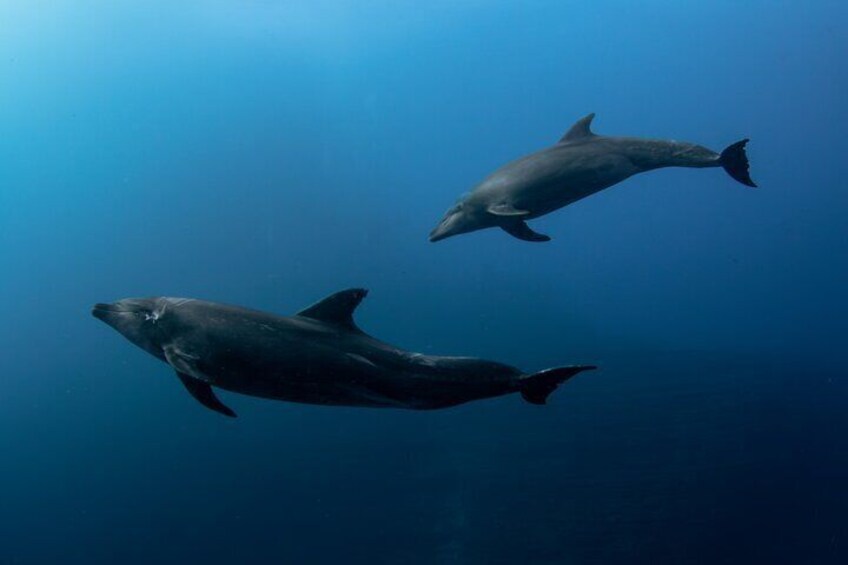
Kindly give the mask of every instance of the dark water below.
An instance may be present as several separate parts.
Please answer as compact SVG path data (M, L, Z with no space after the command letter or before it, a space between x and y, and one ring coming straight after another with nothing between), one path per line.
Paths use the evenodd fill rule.
M234 422L198 411L171 382L153 383L162 397L156 406L108 406L26 429L18 441L6 442L6 471L18 479L7 483L6 504L19 510L4 518L2 547L18 548L6 562L203 562L562 563L840 563L846 537L844 473L848 460L844 381L802 364L676 353L648 357L635 355L605 358L603 370L567 384L546 407L528 406L514 396L440 412L417 413L302 407L232 397L243 417ZM80 397L76 393L47 399L38 408Z

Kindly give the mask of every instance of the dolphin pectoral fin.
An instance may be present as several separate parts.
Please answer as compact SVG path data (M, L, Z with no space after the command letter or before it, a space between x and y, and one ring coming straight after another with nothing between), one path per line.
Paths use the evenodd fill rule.
M196 365L197 358L185 352L181 351L176 347L172 345L168 345L162 349L167 362L179 374L189 375L199 381L204 382L208 380L198 369Z
M517 220L502 224L500 227L509 234L521 240L532 242L546 242L552 240L549 236L535 232L522 220Z
M335 293L300 311L295 315L323 322L333 323L350 330L359 330L353 319L353 313L368 293L367 289L355 288Z
M529 215L530 211L518 209L508 203L500 203L491 205L487 208L487 212L493 215L503 217L520 217Z
M229 417L237 417L236 413L220 401L209 384L177 371L177 375L190 394L204 406L214 411Z
M230 417L236 417L235 413L218 399L211 387L207 377L197 368L197 359L193 356L182 351L170 344L163 349L167 362L175 371L180 380L191 395L203 405L212 410Z

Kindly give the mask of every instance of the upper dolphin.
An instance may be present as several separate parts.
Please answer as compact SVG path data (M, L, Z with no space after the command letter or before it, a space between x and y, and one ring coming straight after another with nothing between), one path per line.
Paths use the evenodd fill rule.
M594 366L569 366L528 374L506 364L467 357L441 357L408 352L380 341L361 331L352 320L353 312L368 292L363 289L349 289L332 295L288 318L238 307L197 300L164 297L121 300L112 304L96 304L92 314L111 326L130 341L170 365L190 394L206 407L231 417L236 414L216 397L212 386L248 395L311 404L430 409L451 406L479 399L519 392L529 403L544 404L548 395L563 381Z
M635 174L665 167L688 167L692 168L723 167L732 178L745 185L756 187L749 175L749 166L745 148L748 138L727 146L720 154L701 146L686 142L595 135L590 128L594 115L590 114L574 124L557 144L504 165L486 178L448 211L428 238L433 242L456 235L496 226L519 239L536 242L550 241L550 237L535 232L526 224L526 220L537 218L618 183Z

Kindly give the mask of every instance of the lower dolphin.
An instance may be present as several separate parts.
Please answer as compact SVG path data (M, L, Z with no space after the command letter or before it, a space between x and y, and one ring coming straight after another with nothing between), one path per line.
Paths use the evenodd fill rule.
M545 404L548 395L562 383L582 371L596 368L588 365L569 366L528 374L508 365L474 358L433 356L405 351L380 341L361 331L353 321L353 312L368 292L363 289L349 289L332 295L288 318L238 307L197 300L162 297L121 300L112 304L95 304L92 314L114 328L131 342L170 365L190 394L206 407L233 418L236 414L218 399L212 387L259 397L310 404L424 409L445 408L474 400L516 393L532 404Z
M542 216L620 182L636 174L664 167L680 167L699 168L722 167L733 178L744 185L756 187L749 175L749 165L745 150L748 138L735 143L718 153L698 145L686 142L596 135L590 130L594 114L590 114L574 124L557 144L504 165L486 178L446 213L429 237L432 243L452 236L497 226L518 239L534 242L550 241L551 237L534 232L525 221Z

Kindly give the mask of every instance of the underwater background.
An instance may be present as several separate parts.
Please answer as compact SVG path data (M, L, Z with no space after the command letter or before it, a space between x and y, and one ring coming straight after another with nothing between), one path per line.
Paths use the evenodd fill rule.
M847 8L840 2L387 2L222 2L0 2L0 254L3 313L0 329L0 563L562 563L566 564L731 563L839 564L848 562L848 382L845 365L848 306L848 191L846 185L848 101ZM560 387L546 407L530 406L516 395L430 412L308 406L219 393L241 416L233 421L200 407L166 367L90 316L90 305L130 296L200 297L289 315L336 290L353 286L371 289L356 318L370 334L413 351L492 358L529 370L587 362L601 367ZM426 236L452 202L499 165L557 141L573 122L591 111L596 133L689 140L717 150L746 136L756 190L743 187L719 169L669 169L643 174L532 223L553 242L531 245L490 229L431 245Z

